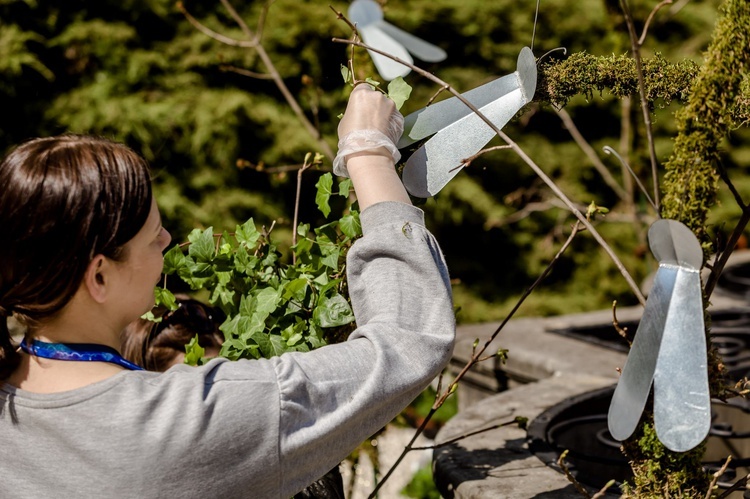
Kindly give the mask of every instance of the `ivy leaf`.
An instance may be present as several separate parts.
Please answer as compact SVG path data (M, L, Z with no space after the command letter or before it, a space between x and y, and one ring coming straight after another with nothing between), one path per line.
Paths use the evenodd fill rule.
M167 289L158 287L154 289L155 301L155 305L165 307L172 311L176 310L178 307L175 297L171 291Z
M300 301L304 300L305 293L308 286L308 280L304 278L299 278L293 280L286 284L284 290L283 299L288 300L294 298L295 300Z
M356 213L349 214L341 218L339 222L339 226L342 232L348 237L353 239L361 235L361 225L358 213L354 212Z
M343 79L345 83L350 83L351 77L351 73L348 67L342 64L340 68L341 74Z
M174 245L164 256L164 262L163 273L169 275L176 274L179 270L187 265L186 258L182 250L179 245Z
M253 217L251 218L241 226L237 225L235 232L235 237L239 243L251 248L255 246L261 236L254 223Z
M189 365L194 366L200 365L201 359L205 354L205 350L198 343L199 334L196 334L185 347L185 358L184 362Z
M212 261L214 254L214 250L213 227L209 227L204 232L199 229L194 229L188 236L188 240L190 243L188 254L193 258L196 263L209 263Z
M350 178L343 178L339 183L339 193L338 191L339 196L346 198L348 197L350 192L353 187L353 184Z
M331 210L329 203L330 196L332 195L332 189L333 181L331 173L327 173L322 175L316 184L317 192L315 200L319 210L327 218Z
M313 317L322 327L326 328L340 326L354 322L354 315L346 299L341 294L336 294L331 297L323 297L319 300L318 304L313 313Z
M405 82L403 78L400 76L392 80L388 85L388 97L392 99L396 105L396 109L400 109L409 98L412 90L412 87Z
M380 83L380 82L370 77L367 77L365 81L370 85L372 86L373 90L377 89L379 87Z
M260 313L269 314L275 311L281 300L281 290L268 287L260 290L255 298L256 305L255 306L255 312Z

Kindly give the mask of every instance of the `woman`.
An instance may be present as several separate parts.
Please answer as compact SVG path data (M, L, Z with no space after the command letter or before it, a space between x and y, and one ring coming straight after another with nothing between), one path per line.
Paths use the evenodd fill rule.
M7 242L0 246L0 316L12 316L28 327L22 351L15 351L4 320L0 320L0 370L5 381L0 388L0 455L6 471L0 483L0 497L221 497L288 498L339 463L350 451L394 417L437 375L450 357L455 328L448 275L438 245L424 227L422 212L413 207L393 167L402 119L389 99L363 85L354 89L339 128L339 155L335 163L338 172L350 175L360 204L363 234L348 254L348 283L358 327L346 342L305 353L291 353L267 360L239 361L216 359L201 367L176 366L164 373L142 371L116 354L122 329L153 306L153 294L170 236L161 226L145 163L128 148L99 139L76 137L40 139L21 145L0 164L0 223Z

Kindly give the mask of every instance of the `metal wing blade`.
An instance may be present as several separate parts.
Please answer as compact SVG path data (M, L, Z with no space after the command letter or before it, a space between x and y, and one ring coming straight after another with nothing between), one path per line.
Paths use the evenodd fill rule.
M699 271L679 267L654 375L654 420L657 437L669 449L676 452L684 452L695 447L705 439L711 427L711 407L707 371L707 355L700 276Z
M383 20L379 25L383 32L389 35L395 40L400 43L412 54L423 61L430 62L439 62L445 59L447 56L446 52L441 48L411 34Z
M358 30L365 44L399 58L409 63L413 62L412 58L405 48L398 42L382 31L377 24L358 27ZM388 81L392 80L399 76L406 76L412 69L387 57L378 53L368 50L369 53L378 72L382 78Z
M398 144L398 148L403 148L436 133L451 124L472 113L470 109L456 97L451 97L416 111L406 116L404 122L404 132ZM537 73L535 60L532 52L528 47L524 47L519 54L517 65L517 71L499 78L466 92L461 95L473 105L480 109L497 99L522 87L528 101L532 100L536 87Z
M678 267L668 266L660 266L656 273L653 287L648 297L642 318L637 329L633 342L611 401L608 413L608 425L611 435L617 440L625 440L633 433L640 419L648 398L653 380L666 321L678 271Z
M437 133L409 157L402 173L402 180L406 188L412 195L423 198L433 196L438 192L461 170L460 165L463 160L479 152L495 135L495 131L474 113L460 119ZM519 88L481 108L481 112L499 128L504 126L526 102Z

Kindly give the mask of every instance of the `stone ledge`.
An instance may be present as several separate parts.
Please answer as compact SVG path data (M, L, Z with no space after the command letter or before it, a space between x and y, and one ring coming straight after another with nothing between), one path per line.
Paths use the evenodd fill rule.
M445 499L501 498L506 499L580 499L581 495L562 473L553 470L532 453L528 447L526 430L513 425L478 434L434 450L433 461L435 483ZM468 408L452 419L441 429L436 440L438 444L462 435L523 416L532 420L546 409L572 396L614 384L613 379L606 377L566 373L556 375L534 383L518 387L488 398Z

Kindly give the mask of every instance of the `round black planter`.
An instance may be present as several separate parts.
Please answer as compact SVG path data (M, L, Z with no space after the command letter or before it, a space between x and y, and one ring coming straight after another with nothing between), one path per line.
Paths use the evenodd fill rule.
M617 483L608 497L617 497L618 486L632 475L628 463L618 448L620 444L611 437L607 428L607 412L615 386L611 386L569 398L543 412L529 424L527 435L530 450L547 465L560 471L557 461L562 452L569 450L565 461L571 473L578 481L597 491L613 478ZM705 469L713 472L719 469L731 453L732 459L730 465L718 482L719 488L726 489L738 478L745 476L750 472L750 412L746 406L714 401L712 405L713 419L703 463Z

